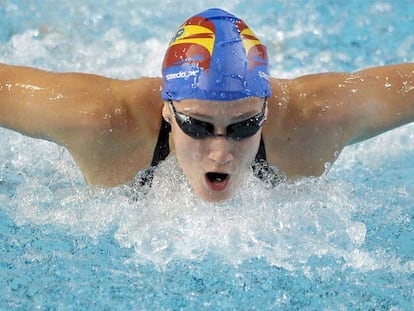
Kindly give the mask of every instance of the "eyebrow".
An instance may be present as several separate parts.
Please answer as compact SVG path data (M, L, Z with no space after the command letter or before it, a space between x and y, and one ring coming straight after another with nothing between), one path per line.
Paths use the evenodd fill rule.
M237 122L239 121L246 120L256 115L262 111L262 110L257 111L252 109L253 110L250 110L234 116L230 116L230 117L225 119ZM212 120L214 116L208 115L203 114L189 110L190 111L177 111L182 114L188 115L195 118L199 118L202 120L210 121Z

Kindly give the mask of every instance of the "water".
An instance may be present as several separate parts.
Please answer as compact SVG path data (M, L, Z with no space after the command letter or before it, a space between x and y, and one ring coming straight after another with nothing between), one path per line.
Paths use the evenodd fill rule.
M414 196L414 125L408 125L363 143L347 147L325 177L317 179L310 178L268 189L254 178L248 178L238 193L228 202L216 205L206 204L193 196L173 157L160 166L152 190L121 187L106 189L86 186L79 171L66 150L51 143L28 138L4 129L0 129L0 281L0 310L194 310L274 309L281 310L410 310L413 304L414 270L413 212ZM56 4L52 1L0 1L0 62L34 66L53 71L80 71L127 79L142 76L158 76L163 53L173 30L187 17L208 7L222 5L217 1L190 2L178 1L75 1ZM259 5L244 0L225 3L224 8L242 17L269 47L272 75L282 78L324 71L354 70L377 65L413 61L414 6L411 1L261 1Z

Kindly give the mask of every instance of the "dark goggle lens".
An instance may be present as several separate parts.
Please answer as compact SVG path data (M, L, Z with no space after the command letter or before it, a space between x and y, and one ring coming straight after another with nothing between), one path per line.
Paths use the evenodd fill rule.
M227 132L227 136L236 139L240 140L241 139L250 137L257 133L261 127L260 125L254 124L246 124L244 125L240 124L234 127L228 127Z
M187 135L191 137L196 139L200 139L205 138L209 136L214 136L214 127L211 123L205 122L186 116L189 120L182 122L179 121L177 122L182 131Z

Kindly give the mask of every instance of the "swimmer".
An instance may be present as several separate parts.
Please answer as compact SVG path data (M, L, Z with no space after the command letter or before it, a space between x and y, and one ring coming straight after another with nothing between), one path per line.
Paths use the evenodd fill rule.
M131 182L139 171L156 165L170 154L174 154L195 193L205 201L214 202L229 199L255 163L260 163L265 170L275 166L289 179L305 176L318 176L324 173L326 163L333 163L345 146L364 140L414 120L414 63L409 63L371 68L352 73L327 73L307 75L292 79L278 79L269 76L267 50L250 28L240 19L222 9L209 9L187 19L174 35L166 52L162 68L162 78L141 78L127 81L80 73L54 73L27 67L0 65L0 126L17 131L28 136L49 140L66 147L90 184L113 186Z

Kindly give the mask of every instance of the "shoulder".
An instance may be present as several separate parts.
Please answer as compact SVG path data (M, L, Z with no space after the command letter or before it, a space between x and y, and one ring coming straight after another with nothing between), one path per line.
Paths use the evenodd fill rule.
M113 80L111 83L111 87L112 93L116 101L124 106L131 113L136 116L141 116L144 114L155 114L160 115L163 104L161 96L162 81L161 78L150 78L144 77L139 79L129 80Z
M341 74L306 75L295 79L272 79L272 95L269 99L268 117L262 132L268 158L270 164L279 167L288 177L318 175L323 174L325 162L333 162L336 150L340 150L347 142L346 132L342 129L347 124L342 120L341 106L341 96L335 93L334 87L341 79Z
M351 74L338 72L339 73L325 73L305 75L292 79L272 79L271 85L273 94L270 100L270 105L280 121L282 117L285 121L289 120L304 127L308 126L312 126L316 123L320 126L326 125L330 127L332 122L336 123L341 121L341 118L345 116L347 104L355 99L353 95L353 89L356 88L355 83L358 83L356 75L351 76Z
M114 185L132 180L136 173L150 165L160 129L162 119L161 114L162 102L160 92L160 78L141 78L134 80L109 80L108 93L99 105L94 105L93 119L98 121L89 124L86 130L82 131L83 135L67 146L71 151L76 161L81 168L88 182L93 184Z

